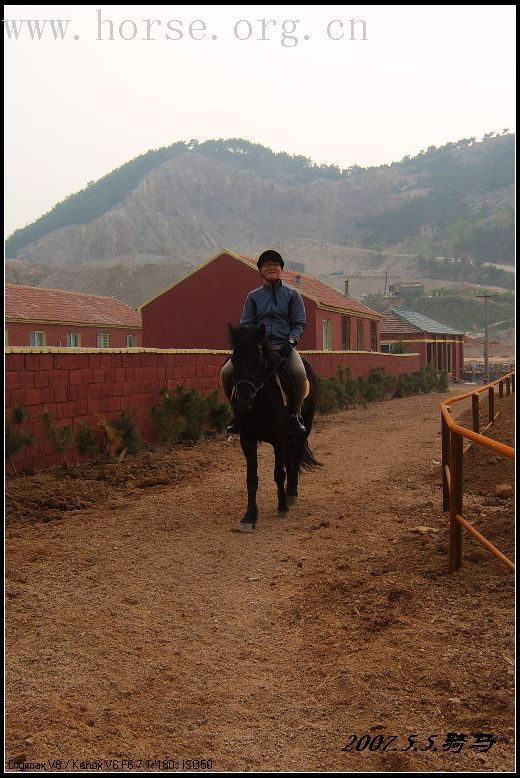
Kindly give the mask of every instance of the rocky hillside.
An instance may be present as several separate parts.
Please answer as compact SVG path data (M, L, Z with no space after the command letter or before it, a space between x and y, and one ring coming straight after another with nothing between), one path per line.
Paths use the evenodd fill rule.
M370 274L390 271L395 278L439 278L433 257L451 254L457 245L465 259L464 276L452 280L493 284L472 269L472 262L486 260L513 263L509 250L512 234L514 135L487 137L481 144L470 138L438 149L431 148L414 158L376 168L339 170L333 166L317 166L305 158L291 157L242 140L214 141L196 146L182 143L143 155L56 206L50 213L11 236L6 245L6 280L43 286L54 286L111 295L138 306L224 247L254 255L268 246L278 246L287 258L305 263L305 269L340 287L351 273ZM500 247L501 257L490 256L492 246ZM495 286L507 288L507 282L500 280Z
M392 188L397 172L368 171L362 179L332 181L320 179L307 183L280 182L261 176L253 171L235 169L223 162L195 153L184 153L154 168L123 201L89 223L69 225L53 231L19 250L17 256L34 262L76 264L96 260L131 255L146 258L172 257L176 259L201 260L223 246L232 246L253 251L267 243L294 238L336 243L357 237L356 220L402 199Z

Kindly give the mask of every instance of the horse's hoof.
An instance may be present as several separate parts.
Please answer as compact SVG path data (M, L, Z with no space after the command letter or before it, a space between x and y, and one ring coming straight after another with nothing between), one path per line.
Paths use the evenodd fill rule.
M284 511L279 509L277 515L279 519L287 519L289 514L289 511L287 510Z
M243 533L248 533L252 532L254 528L254 524L253 523L245 522L241 522L239 526L239 531Z
M287 503L288 505L292 505L296 504L297 500L297 495L287 495Z

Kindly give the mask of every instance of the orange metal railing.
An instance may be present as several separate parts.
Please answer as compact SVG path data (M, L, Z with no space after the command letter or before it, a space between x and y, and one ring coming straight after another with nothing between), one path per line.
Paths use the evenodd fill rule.
M515 372L510 372L499 379L480 388L441 402L443 499L443 510L450 512L449 569L451 573L462 565L462 526L470 533L510 570L515 571L514 563L506 557L488 540L483 536L462 516L463 494L463 455L474 443L483 446L511 459L515 459L515 449L509 446L491 439L481 433L494 424L499 412L495 413L495 388L498 384L498 394L501 399L504 395L504 386L508 396L515 391ZM455 422L451 416L450 405L470 397L472 401L472 429L465 428ZM480 394L488 392L488 424L480 431ZM464 447L464 437L471 442Z

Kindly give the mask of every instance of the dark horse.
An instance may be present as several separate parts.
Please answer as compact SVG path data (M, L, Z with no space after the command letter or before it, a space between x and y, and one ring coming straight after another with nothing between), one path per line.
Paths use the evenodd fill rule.
M247 462L247 481L248 500L247 509L240 523L240 531L251 531L255 526L258 516L256 496L258 486L257 463L257 443L264 440L273 446L275 458L274 478L277 486L278 502L278 516L283 517L287 516L288 505L295 503L298 493L298 479L301 468L309 469L319 466L308 446L307 437L312 427L316 402L316 379L311 365L303 359L310 387L310 391L303 404L302 414L307 432L307 436L295 436L289 433L289 412L275 376L276 369L283 361L271 348L265 339L266 332L263 324L254 326L229 326L232 347L233 383L231 402L236 417L240 425L240 443ZM285 389L287 376L281 378ZM287 474L287 490L285 484Z

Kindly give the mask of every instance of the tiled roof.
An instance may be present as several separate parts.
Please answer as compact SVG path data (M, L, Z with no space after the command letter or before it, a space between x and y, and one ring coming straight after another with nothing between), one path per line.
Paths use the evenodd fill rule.
M289 286L298 289L302 294L314 300L321 306L325 306L343 311L347 314L361 314L378 320L382 316L356 300L347 297L338 290L313 276L297 272L285 267L280 278ZM233 252L234 255L247 262L257 269L255 258Z
M141 314L126 304L110 296L102 296L58 289L50 289L11 284L5 284L5 317L9 320L47 321L88 324L121 325L136 328L142 327Z
M382 336L388 334L411 334L419 332L426 332L434 334L444 334L461 335L465 333L452 327L438 322L414 311L394 308L383 313L383 318L381 322L381 332Z

